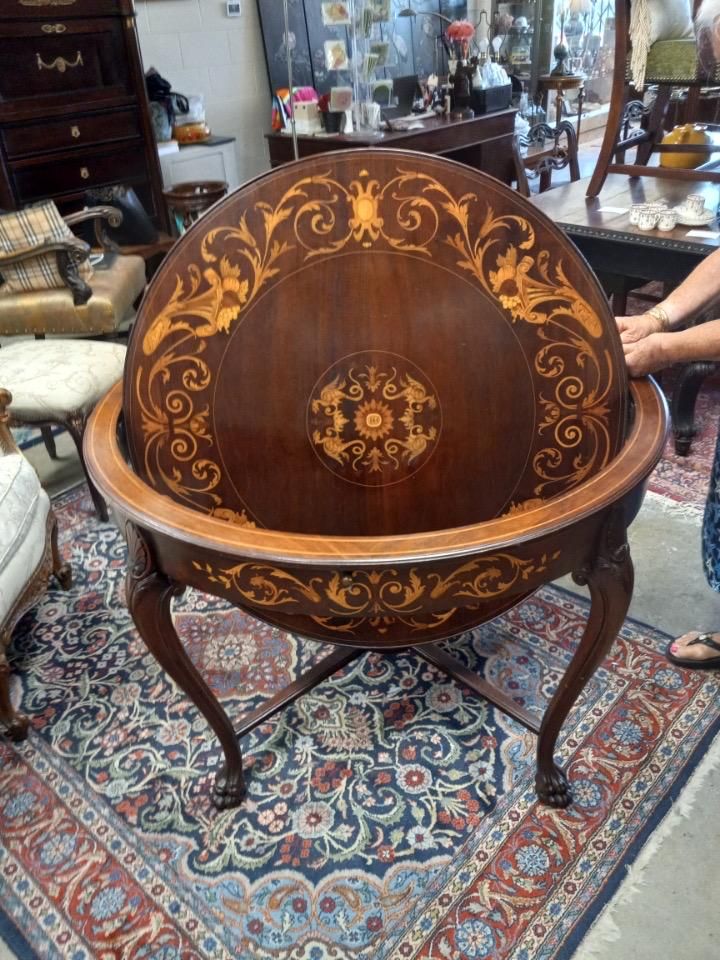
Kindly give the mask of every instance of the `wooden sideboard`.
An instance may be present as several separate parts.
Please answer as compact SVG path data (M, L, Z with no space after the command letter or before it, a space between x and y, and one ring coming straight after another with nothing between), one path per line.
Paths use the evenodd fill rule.
M0 9L0 207L14 209L45 198L53 198L64 212L83 206L86 189L120 183L133 186L146 209L160 227L167 227L159 164L148 109L143 72L137 40L132 0L1 0Z
M443 117L433 117L422 121L422 128L389 132L362 132L325 136L298 136L300 158L335 150L363 147L379 147L403 149L444 156L490 174L508 184L516 180L518 159L515 137L515 108L477 116L468 120L456 120ZM276 167L293 159L292 137L284 132L267 134L271 165Z

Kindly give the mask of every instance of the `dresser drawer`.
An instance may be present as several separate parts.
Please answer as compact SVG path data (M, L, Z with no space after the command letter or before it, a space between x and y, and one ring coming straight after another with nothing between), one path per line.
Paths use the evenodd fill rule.
M21 127L8 127L0 132L7 155L11 159L49 151L76 147L82 148L92 144L97 144L141 136L140 119L135 109L98 114L71 116L63 120L57 120L28 124Z
M126 95L132 91L125 48L122 19L105 17L92 20L69 20L52 24L28 21L0 22L0 45L2 60L0 75L0 98L5 116L9 119L13 110L21 110L30 101L37 103L40 97L47 108L66 103L71 106ZM62 32L44 32L43 27L61 28Z
M65 19L71 17L102 16L121 14L133 15L132 0L0 0L0 21L18 19Z
M59 194L83 191L91 187L117 183L128 183L148 175L142 143L138 142L137 147L124 146L120 151L87 153L76 158L57 160L31 164L10 164L10 169L17 193L23 203Z

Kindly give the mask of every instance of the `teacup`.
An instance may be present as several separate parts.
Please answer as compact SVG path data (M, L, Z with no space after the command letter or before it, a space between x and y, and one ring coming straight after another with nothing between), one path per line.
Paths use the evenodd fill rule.
M657 229L661 231L670 231L674 229L677 223L677 215L674 210L666 209L661 212L658 218Z
M647 208L646 204L639 203L631 205L629 216L629 221L631 225L638 226L641 213Z
M705 197L701 194L690 194L687 197L683 206L685 211L689 214L695 217L701 217L705 212Z
M652 207L648 205L639 213L638 224L637 224L640 230L648 231L654 229L658 222L659 216L656 210L652 209Z

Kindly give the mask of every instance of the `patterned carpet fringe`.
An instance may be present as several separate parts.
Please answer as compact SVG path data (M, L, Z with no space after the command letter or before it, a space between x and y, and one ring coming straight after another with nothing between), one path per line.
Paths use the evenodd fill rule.
M604 960L607 956L606 944L617 942L621 936L621 931L614 920L617 909L630 903L641 888L647 884L646 873L653 860L665 842L683 822L691 819L698 798L710 773L720 765L720 738L716 738L671 809L646 843L636 861L627 868L627 875L620 888L597 919L571 960Z

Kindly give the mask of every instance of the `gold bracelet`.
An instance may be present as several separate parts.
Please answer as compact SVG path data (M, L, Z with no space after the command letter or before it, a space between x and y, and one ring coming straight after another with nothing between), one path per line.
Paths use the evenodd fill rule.
M670 326L670 319L668 314L664 308L658 305L646 311L646 313L658 321L660 325L660 332L665 332L669 330Z

